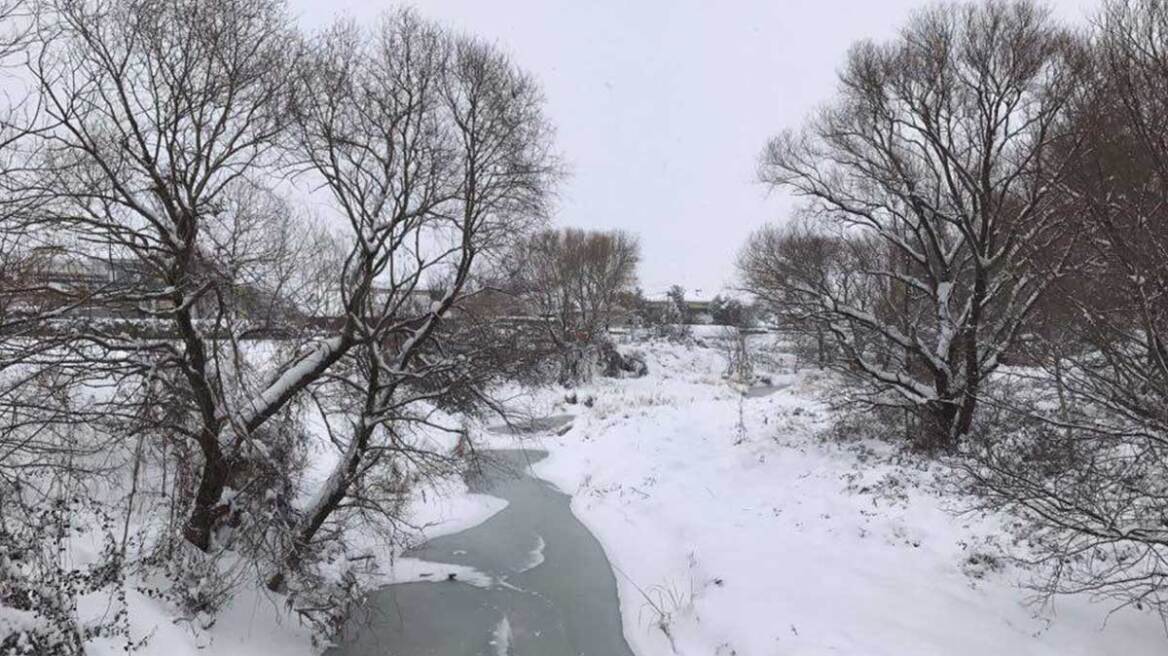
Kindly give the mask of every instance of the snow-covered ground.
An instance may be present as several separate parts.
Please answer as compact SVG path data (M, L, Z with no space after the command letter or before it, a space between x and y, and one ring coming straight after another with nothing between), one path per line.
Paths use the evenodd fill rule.
M579 399L594 398L592 406L563 403L564 392L549 392L531 402L531 412L579 414L570 432L535 440L552 453L535 471L573 496L572 510L598 537L617 571L626 636L639 656L814 654L885 655L1147 655L1168 653L1168 634L1156 616L1135 611L1109 612L1110 606L1081 597L1059 598L1052 608L1036 608L1023 584L1029 573L998 558L1000 547L1010 548L1001 517L954 514L963 503L940 491L947 476L943 467L922 462L894 465L889 445L827 442L820 436L830 420L822 399L830 390L829 379L815 371L777 372L776 383L790 386L765 397L744 398L719 376L726 363L717 349L659 343L644 345L651 372L645 379L599 380L576 393Z
M724 349L653 342L621 346L643 350L651 373L642 379L600 379L571 393L557 387L514 395L512 403L530 416L576 415L567 432L522 439L551 453L534 471L573 496L572 510L598 538L615 568L627 640L639 656L818 655L1147 655L1168 653L1168 633L1156 616L1131 610L1109 614L1110 606L1081 597L1059 598L1052 609L1028 606L1027 573L998 556L1011 547L1000 516L956 514L963 501L941 491L949 477L942 465L895 457L890 445L872 441L833 442L822 438L831 418L822 400L832 392L831 378L815 371L770 371L775 393L745 397L723 378ZM281 607L281 597L242 589L209 629L175 617L164 603L129 589L131 635L147 639L142 653L170 656L291 656L318 653L308 632ZM446 480L438 488L420 489L411 507L418 540L468 528L498 512L506 503L494 497L469 494L459 480ZM424 563L400 558L374 582L417 580L432 569ZM487 445L515 448L517 438L481 431ZM123 644L97 643L93 654L123 653ZM89 617L107 612L103 598L80 610ZM323 450L315 474L325 476L329 463ZM498 641L507 643L507 627L499 627ZM535 548L530 561L537 564L543 553ZM717 335L702 335L712 345Z
M136 578L126 588L126 603L131 634L138 653L162 656L310 656L320 653L323 645L314 642L312 634L284 605L284 598L258 587L251 578L245 578L212 624L207 625L198 618L176 618L172 604L138 591ZM460 531L480 523L507 505L496 497L468 493L462 481L447 479L419 493L411 503L410 520L417 529L413 542ZM392 554L373 546L371 539L369 548L356 550L353 555L376 554L383 565L378 572L368 574L367 586L421 580L430 567L426 563L406 558L391 559ZM103 592L81 600L78 609L79 618L101 624L104 617L111 622L120 605ZM127 653L125 640L99 639L88 642L88 655L99 656ZM19 629L25 614L0 607L0 636ZM92 556L98 545L89 550L84 542L73 545L70 556L78 565ZM456 572L464 582L477 583L482 577L468 568L445 565L443 572ZM333 566L341 569L346 563L336 562Z
M127 653L128 646L136 653L163 656L312 656L321 652L324 646L285 604L285 598L260 587L255 573L243 564L231 597L215 617L178 617L174 604L144 591L151 587L136 574L126 580L124 604L105 590L78 599L77 617L89 626L104 626L119 622L123 609L129 626L130 646L124 637L91 639L86 642L87 655L100 656ZM351 566L362 574L366 587L424 579L431 565L411 559L395 557L404 546L475 526L504 508L507 502L492 496L469 493L465 484L456 476L433 480L416 491L409 504L408 519L413 529L404 544L391 546L371 536L351 535L346 555L354 558L348 563L344 555L328 565L339 572ZM96 561L103 544L98 532L87 532L70 541L64 559L79 570ZM0 639L36 625L34 615L0 605ZM313 487L314 479L326 476L337 454L322 443L317 453L310 455L314 465L307 473L307 487ZM457 573L461 581L486 585L491 581L470 569L445 564L443 571ZM436 432L434 441L451 440L446 433ZM370 569L366 556L374 556L379 566Z

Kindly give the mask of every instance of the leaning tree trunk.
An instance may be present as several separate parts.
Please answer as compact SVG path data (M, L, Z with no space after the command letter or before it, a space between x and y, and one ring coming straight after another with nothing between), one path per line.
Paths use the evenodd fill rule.
M286 586L286 573L298 570L308 549L320 528L348 495L348 489L364 462L375 426L362 421L356 431L341 461L332 473L320 492L294 528L290 550L285 557L280 570L269 578L267 587L274 592L283 592Z

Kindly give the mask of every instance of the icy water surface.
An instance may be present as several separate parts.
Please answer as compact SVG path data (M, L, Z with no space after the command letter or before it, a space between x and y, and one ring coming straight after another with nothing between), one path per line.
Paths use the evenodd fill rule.
M765 397L790 387L790 383L783 383L781 384L776 384L760 385L752 387L743 392L743 395L748 398L760 398Z
M530 474L528 465L546 456L542 451L488 451L496 463L470 481L471 490L505 499L509 505L484 523L462 532L435 539L404 555L433 562L433 581L392 585L370 596L370 607L351 622L340 646L325 653L337 656L633 656L623 636L614 573L598 542L569 510L570 498ZM442 563L470 566L494 579L490 587L478 587L459 580L449 581Z
M545 417L514 421L507 425L494 426L488 429L492 433L499 434L522 435L551 432L559 432L563 429L570 426L576 416L569 414L562 414Z

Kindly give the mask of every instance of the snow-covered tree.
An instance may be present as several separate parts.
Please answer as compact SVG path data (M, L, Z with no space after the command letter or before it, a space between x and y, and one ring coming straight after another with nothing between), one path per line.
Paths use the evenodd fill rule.
M473 289L471 274L485 255L500 252L546 219L550 189L558 174L539 85L494 47L402 11L370 28L341 24L311 39L297 32L282 0L100 0L48 2L29 18L27 72L37 122L21 134L21 165L0 171L0 502L0 533L15 510L86 498L91 487L129 497L112 511L125 524L113 567L132 556L170 575L177 603L193 616L211 618L245 567L284 588L290 574L310 581L315 562L357 508L384 527L397 520L405 487L384 484L427 457L450 463L447 447L407 439L410 424L457 429L430 421L436 410L483 403L474 386L502 371L498 351L516 337L480 323L446 321ZM339 465L317 490L302 487L310 433L303 418L313 412L326 414ZM342 600L329 599L321 612L330 622L345 611ZM7 130L18 122L0 121L0 162L7 162ZM35 530L18 535L46 547L55 545Z
M732 296L716 295L710 302L710 313L714 324L728 326L743 326L751 321L751 309L742 301Z
M294 156L302 161L306 174L323 180L354 244L341 273L347 330L354 345L345 368L336 374L355 394L341 407L347 429L331 433L341 455L329 476L295 520L282 569L268 584L281 588L285 571L297 570L325 524L348 507L396 517L395 495L378 499L370 479L394 469L400 472L421 469L450 455L411 441L409 422L431 424L426 416L463 381L483 379L477 344L466 332L443 331L443 320L471 289L471 275L477 259L507 246L546 215L548 192L556 173L538 84L489 44L448 31L407 11L388 15L372 30L344 24L320 37L301 64L305 93L296 117ZM416 303L417 292L441 276L442 293L429 302Z
M1014 397L1002 401L1016 409L1009 425L977 446L970 469L990 505L1004 505L1027 517L1027 540L1050 575L1041 589L1050 595L1083 591L1168 615L1165 599L1168 553L1168 348L1168 130L1162 118L1168 109L1168 4L1155 0L1113 0L1104 4L1093 48L1098 67L1089 98L1076 114L1074 121L1093 157L1074 169L1059 191L1073 202L1067 217L1083 237L1073 251L1083 271L1060 289L1058 304L1065 308L1058 331L1041 331L1040 339L1057 341L1032 349L1048 373L1031 384L1038 399L1024 406Z
M1080 42L1033 3L1024 1L939 5L916 13L897 39L885 44L862 42L852 48L842 72L838 97L799 131L788 131L770 141L763 154L759 174L766 183L805 198L804 213L851 244L862 245L862 265L853 273L881 293L862 295L867 304L845 299L829 288L806 287L835 341L874 394L867 401L909 407L918 419L918 444L924 448L951 447L970 430L983 382L998 366L1050 279L1027 266L1029 257L1058 245L1060 200L1057 183L1079 152L1065 116L1081 90L1087 60Z

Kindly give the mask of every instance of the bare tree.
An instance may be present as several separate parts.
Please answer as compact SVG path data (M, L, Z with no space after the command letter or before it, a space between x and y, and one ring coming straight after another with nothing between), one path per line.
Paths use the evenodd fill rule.
M738 270L745 288L767 307L779 327L799 339L810 340L817 365L822 368L829 362L828 336L832 316L826 312L821 300L825 294L847 299L848 304L865 305L869 303L855 298L856 270L847 256L848 245L843 239L816 232L814 226L799 222L783 226L768 225L754 232L739 253Z
M0 80L9 88L0 107L0 373L23 360L32 345L25 338L36 331L39 325L53 314L53 308L47 303L37 301L44 298L44 285L38 274L40 262L35 249L35 228L28 219L29 211L37 202L24 183L30 171L38 125L38 109L35 96L27 94L12 71L20 66L19 55L36 51L30 28L31 7L25 0L2 0L0 4ZM0 400L7 395L0 393Z
M138 542L141 564L164 569L191 614L211 617L239 577L226 569L253 568L275 588L287 588L288 574L304 576L297 589L312 592L313 560L355 515L389 525L399 520L408 479L455 463L459 457L418 430L458 431L432 419L440 409L471 411L491 404L481 386L514 368L500 353L517 335L495 324L446 321L476 291L472 273L485 256L501 252L545 220L558 169L537 83L492 46L399 11L368 30L343 23L310 40L293 30L282 0L44 0L20 20L19 40L0 41L0 56L24 54L34 102L0 121L0 546L57 551L47 529L64 526L75 511L108 528L110 512L121 515L121 538L110 543L109 575L94 585L122 584L129 543ZM299 489L310 435L302 420L313 411L325 415L339 464L319 489ZM37 601L67 620L79 589L59 585L38 598L27 579L15 588L0 576L0 595ZM156 511L164 529L130 536L133 515ZM126 495L121 501L92 500L85 492L99 482ZM70 627L73 652L93 627ZM323 612L331 622L345 610L340 598ZM14 507L28 519L12 539ZM0 0L4 27L18 13ZM67 583L78 577L50 568L42 570ZM324 205L319 216L303 208Z
M1161 118L1168 109L1168 5L1157 0L1111 0L1099 16L1094 49L1099 68L1089 100L1076 113L1075 122L1091 152L1091 161L1075 168L1059 191L1068 197L1067 219L1085 236L1073 253L1083 264L1083 273L1060 291L1066 323L1042 336L1058 341L1038 351L1049 374L1032 383L1042 403L1020 407L1011 399L1022 429L982 444L970 469L990 504L1010 507L1033 519L1028 538L1051 576L1041 584L1046 594L1088 591L1126 604L1168 613L1164 581L1168 573L1168 531L1165 527L1165 482L1168 478L1168 299L1168 133ZM1050 397L1057 397L1059 412L1048 411Z
M876 305L860 305L817 289L806 290L821 306L834 340L875 394L869 401L909 407L920 419L919 444L922 448L951 447L971 428L982 384L1014 341L1050 277L1035 275L1026 263L1032 254L1054 246L1060 228L1054 185L1079 153L1065 115L1080 91L1087 61L1076 39L1031 2L996 2L938 6L917 13L896 41L885 45L863 42L853 47L841 76L840 97L799 132L787 132L771 141L763 154L760 172L763 181L806 198L806 212L818 221L834 225L850 241L857 238L880 245L865 255L860 274L885 292L870 298Z
M443 320L469 292L474 264L486 253L500 249L546 215L549 189L557 170L550 152L550 131L542 115L542 95L535 82L490 45L443 30L407 11L386 16L373 31L342 24L323 35L304 64L305 94L297 113L296 152L307 175L321 179L350 230L353 247L345 263L342 291L346 310L346 328L357 342L350 369L338 374L359 396L349 411L351 428L333 439L343 452L334 470L298 518L284 560L285 570L295 570L323 526L341 510L356 508L397 518L398 509L368 482L379 471L424 471L451 458L410 440L410 422L429 424L428 412L467 380L477 380L475 368L483 364L473 343L458 343L460 333L442 330ZM418 295L441 279L441 294L418 303ZM286 581L281 571L268 584L279 589Z
M272 246L259 244L285 209L261 181L263 171L272 163L277 139L287 125L291 67L299 47L278 1L239 0L211 5L180 0L122 0L91 3L50 3L43 30L47 51L30 66L54 128L49 134L41 193L52 201L42 210L50 226L68 231L77 245L76 256L124 261L131 274L90 300L135 304L180 339L131 342L97 331L83 336L108 358L119 358L127 376L150 377L173 389L165 396L190 411L189 420L159 428L196 444L203 460L184 533L198 549L209 550L215 525L228 513L221 500L232 470L260 426L288 403L297 388L335 357L330 351L303 363L276 365L285 375L263 376L239 367L241 352L217 332L240 275Z
M635 237L622 231L593 232L570 228L561 230L546 230L533 235L519 244L514 260L519 264L516 275L519 292L546 322L549 336L563 355L565 380L579 378L591 347L606 339L607 330L621 309L621 301L635 286L637 265L640 258L639 246Z

